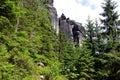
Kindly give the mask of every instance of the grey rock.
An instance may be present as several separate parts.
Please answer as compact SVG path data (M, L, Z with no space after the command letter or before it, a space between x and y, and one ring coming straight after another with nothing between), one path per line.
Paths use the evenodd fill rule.
M72 33L72 29L73 25L70 24L69 20L65 18L65 15L63 18L63 13L59 19L59 27L60 31L64 32L64 34L65 34L67 39L71 41L72 41L72 35L73 37Z
M84 31L85 31L81 23L79 23L73 20L71 20L68 18L66 18L66 17L63 13L59 19L59 27L60 31L64 32L66 36L66 38L70 41L78 44L81 45L84 38Z
M36 64L40 67L45 67L45 65L41 62L40 62Z
M76 43L77 41L77 44L81 45L85 35L83 34L85 34L84 31L85 31L84 28L81 23L79 23L73 20L71 20L68 18L66 18L66 17L63 13L59 19L58 18L57 11L55 7L53 7L53 0L48 0L48 3L46 7L49 11L50 13L51 22L57 34L60 32L58 31L61 31L65 34L67 39L73 43Z
M57 34L58 34L59 30L58 21L59 23L58 18L57 11L55 7L53 7L53 0L49 0L49 1L46 7L49 11L50 13L51 22Z
M53 0L48 0L48 4L52 5L53 7Z

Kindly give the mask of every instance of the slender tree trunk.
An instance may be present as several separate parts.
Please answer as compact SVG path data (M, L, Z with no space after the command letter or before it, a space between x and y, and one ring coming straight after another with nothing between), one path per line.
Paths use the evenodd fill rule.
M18 30L19 24L20 23L19 18L19 12L17 16L16 25L15 32L19 31ZM18 2L18 6L19 8L20 4L21 1ZM19 11L20 13L20 10Z

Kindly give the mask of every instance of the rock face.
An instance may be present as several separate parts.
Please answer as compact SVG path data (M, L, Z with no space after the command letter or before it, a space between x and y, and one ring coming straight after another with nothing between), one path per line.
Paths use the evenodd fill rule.
M59 30L58 21L59 23L58 18L57 11L55 7L53 7L53 0L48 0L48 2L47 6L46 6L50 13L51 21L52 25L53 23L54 29L55 29L57 34L59 33Z
M72 31L72 27L74 26L72 26L70 21L68 17L67 19L63 13L59 19L59 27L60 31L64 33L65 34L67 39L71 41L72 41L73 37L71 36L73 36Z
M59 19L59 29L63 32L65 33L67 39L72 42L75 42L75 45L78 44L81 46L82 42L84 38L84 29L81 23L79 23L73 20L71 20L68 18L66 18L66 17L63 13Z
M52 7L53 5L53 0L48 0L48 5L49 3Z
M67 39L72 42L74 43L74 42L80 45L81 45L82 41L84 37L84 29L81 23L79 23L73 20L71 20L68 18L66 18L66 17L63 13L59 19L58 18L57 12L55 7L53 7L53 0L48 0L47 9L49 10L51 18L51 22L54 27L54 29L55 29L57 34L60 32L58 31L63 31L61 32L65 33Z

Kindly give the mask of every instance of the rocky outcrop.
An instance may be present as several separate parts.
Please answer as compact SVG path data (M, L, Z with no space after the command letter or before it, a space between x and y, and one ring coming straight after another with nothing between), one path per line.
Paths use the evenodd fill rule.
M81 44L83 40L85 35L84 36L84 31L85 31L81 23L79 23L73 20L71 20L68 18L66 18L66 17L63 13L59 19L59 26L60 32L61 30L64 34L65 33L67 39L72 42L76 42L74 43L77 44L81 45Z
M71 20L68 18L66 18L66 17L63 13L59 19L58 18L57 12L55 7L53 7L53 0L48 0L47 9L49 10L51 19L51 22L54 27L55 30L58 35L59 31L63 31L61 32L65 33L66 37L69 41L74 42L80 45L81 45L82 41L84 37L84 29L81 23L79 23L73 20Z
M73 37L72 31L72 27L73 27L70 22L69 18L66 18L64 14L63 13L59 19L59 27L60 31L64 33L65 34L67 39L71 41L73 40L73 38L72 35Z
M57 34L59 33L58 18L57 11L55 7L53 7L53 0L48 0L48 2L47 6L46 6L50 13L51 20L51 24L52 23Z

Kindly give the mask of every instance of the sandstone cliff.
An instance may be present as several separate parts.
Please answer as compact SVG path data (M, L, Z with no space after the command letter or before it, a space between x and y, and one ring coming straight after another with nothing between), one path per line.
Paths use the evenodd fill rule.
M57 11L55 7L53 7L53 0L48 0L48 2L47 6L46 6L50 13L51 21L52 24L57 34L59 33L59 30L58 21L59 23L58 18Z
M49 0L47 5L47 9L49 10L51 18L51 22L54 27L54 29L55 29L57 34L58 34L60 30L65 33L66 37L69 41L74 42L80 45L81 45L82 41L84 37L84 28L81 23L77 22L73 20L71 20L68 18L66 18L66 17L63 13L60 18L58 18L57 11L55 7L53 5L53 0Z

